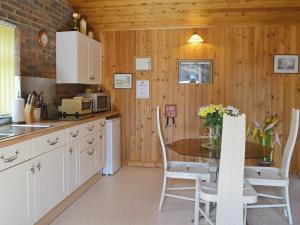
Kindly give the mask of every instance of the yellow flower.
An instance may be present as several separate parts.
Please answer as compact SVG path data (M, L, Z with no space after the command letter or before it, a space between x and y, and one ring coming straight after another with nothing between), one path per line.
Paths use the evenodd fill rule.
M201 110L203 111L199 111L198 114L199 116L204 118L208 115L207 114L205 110Z

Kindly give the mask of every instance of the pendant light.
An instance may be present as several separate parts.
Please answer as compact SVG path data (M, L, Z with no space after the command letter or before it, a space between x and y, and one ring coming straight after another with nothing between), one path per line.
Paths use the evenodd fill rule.
M194 33L190 38L189 37L188 43L203 43L204 41L204 39L199 35L195 32Z

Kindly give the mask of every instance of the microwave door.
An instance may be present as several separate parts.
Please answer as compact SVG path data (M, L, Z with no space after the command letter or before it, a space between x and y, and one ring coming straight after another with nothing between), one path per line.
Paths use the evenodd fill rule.
M97 111L105 111L109 110L109 98L106 96L97 96Z

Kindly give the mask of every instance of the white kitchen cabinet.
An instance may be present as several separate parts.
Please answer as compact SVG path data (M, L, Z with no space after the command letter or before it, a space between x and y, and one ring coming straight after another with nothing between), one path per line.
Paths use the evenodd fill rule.
M32 225L34 221L34 199L33 195L34 191L33 186L34 167L31 160L21 164L5 170L0 173L0 205L1 217L0 224L7 225Z
M92 39L87 36L75 31L69 31L65 32L57 32L56 35L56 79L57 83L70 83L93 84L100 84L102 81L102 47L101 43L97 42L96 40Z
M96 174L97 170L97 164L98 166L97 157L97 145L93 145L95 146L90 147L79 153L79 176L80 184L82 184L85 182L95 174Z
M101 84L102 82L102 76L97 75L100 74L102 69L101 66L102 65L101 62L102 58L101 57L101 45L96 41L92 39L92 40L89 41L89 67L90 69L89 74L93 77L95 85L96 84Z
M100 130L98 134L99 135L98 152L98 170L102 170L105 166L105 130Z
M67 172L66 163L66 144L65 146L60 147L38 157L34 159L34 162L36 170L34 177L35 199L35 209L36 221L44 215L61 201L63 200L67 193L66 186L66 170Z
M68 194L71 194L79 185L78 165L79 143L78 141L73 141L75 142L68 143L67 152L67 164L68 168L67 171L67 180Z

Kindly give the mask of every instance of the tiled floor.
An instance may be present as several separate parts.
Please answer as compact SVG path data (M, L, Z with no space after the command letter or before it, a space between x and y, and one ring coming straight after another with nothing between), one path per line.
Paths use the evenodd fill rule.
M163 173L162 169L129 167L123 167L116 175L109 177L104 177L51 224L54 225L186 225L192 225L191 220L193 217L193 203L181 200L167 198L162 213L157 210L160 196L162 177ZM250 209L248 212L248 225L287 225L286 220L274 209ZM294 221L294 225L300 225L300 179L293 177L291 183L291 196L293 208ZM176 184L181 184L176 181Z

